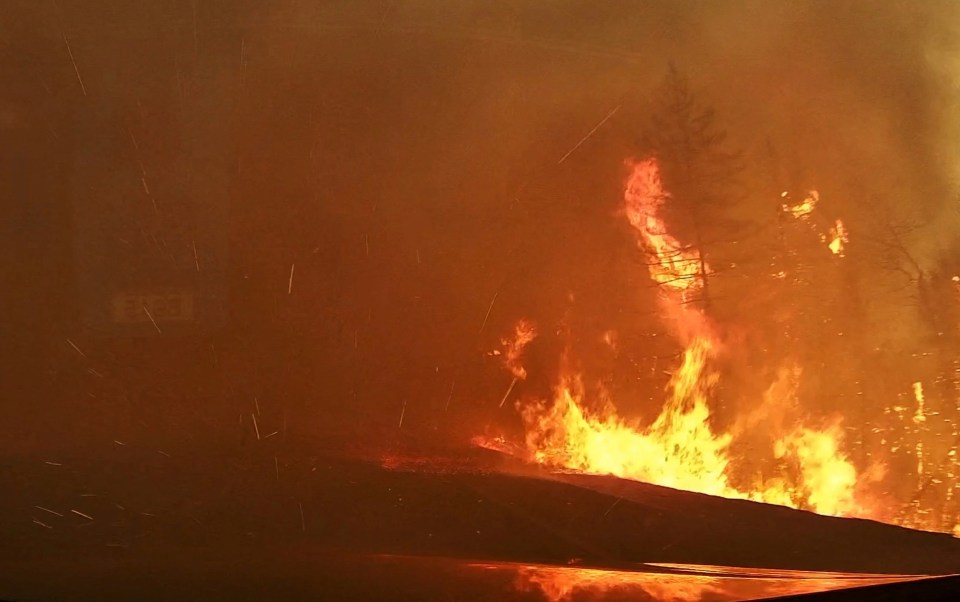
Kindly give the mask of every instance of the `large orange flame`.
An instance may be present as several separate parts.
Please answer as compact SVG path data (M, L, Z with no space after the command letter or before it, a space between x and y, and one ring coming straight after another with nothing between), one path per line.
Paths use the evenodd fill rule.
M713 433L708 421L710 413L705 395L714 379L703 372L712 347L707 339L699 338L685 351L683 363L671 380L670 389L672 394L658 417L647 427L621 419L609 402L596 412L588 409L578 377L568 376L559 388L552 404L536 403L526 406L522 411L527 430L527 446L536 461L543 464L574 469L585 472L614 475L692 491L731 497L743 497L728 485L726 475L727 461L726 450L731 437Z
M666 289L680 293L686 301L690 292L701 287L705 276L706 266L702 263L699 250L684 246L668 232L664 221L657 213L669 197L662 184L656 160L648 159L637 163L627 163L633 167L626 183L624 195L624 208L628 221L640 235L640 243L650 258L648 266L652 278Z

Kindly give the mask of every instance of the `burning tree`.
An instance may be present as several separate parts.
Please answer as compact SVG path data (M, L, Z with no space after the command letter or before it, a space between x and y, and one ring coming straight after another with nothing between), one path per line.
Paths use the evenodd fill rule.
M671 221L679 221L682 229L690 232L691 248L696 249L697 257L696 267L703 285L700 295L703 307L711 307L710 276L707 266L713 243L729 240L743 224L729 218L728 208L743 196L737 179L742 170L739 153L726 149L727 133L719 124L714 110L696 97L691 90L687 78L671 63L663 80L655 91L647 119L642 125L638 145L641 156L651 156L656 158L663 181L675 200L669 208Z

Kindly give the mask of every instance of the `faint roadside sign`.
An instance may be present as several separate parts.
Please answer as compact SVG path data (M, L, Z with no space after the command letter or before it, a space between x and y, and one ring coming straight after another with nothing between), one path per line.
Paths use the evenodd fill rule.
M117 293L112 300L112 319L114 323L123 324L144 323L154 321L159 323L168 322L178 322L185 323L194 321L194 295L191 291L182 289L171 289L160 291L129 291Z

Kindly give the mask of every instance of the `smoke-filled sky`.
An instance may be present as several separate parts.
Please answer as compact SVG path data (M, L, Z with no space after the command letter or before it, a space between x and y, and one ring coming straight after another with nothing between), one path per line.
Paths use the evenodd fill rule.
M17 401L49 395L72 422L56 432L90 431L92 438L140 426L111 397L220 395L209 420L219 425L248 397L299 417L305 429L374 423L386 429L404 412L407 426L447 429L464 438L490 417L508 379L487 353L520 316L535 319L546 334L531 351L531 390L548 387L564 337L635 323L635 345L668 355L670 344L657 339L656 305L632 236L618 214L625 158L634 153L653 90L673 63L743 153L745 185L755 201L734 210L762 224L772 221L780 190L820 190L826 212L843 218L863 256L882 223L909 224L906 248L923 270L935 271L954 249L960 187L960 6L955 2L484 2L305 2L61 2L55 4L19 3L3 17L2 127L9 132L4 155L19 159L5 176L4 256L11 331L31 356L5 349ZM219 330L160 344L144 336L89 323L105 288L181 286L196 261L189 285L223 292ZM907 350L916 318L886 282L897 278L876 267L883 287L861 277L863 296L876 298L874 324L890 325L889 339ZM140 257L131 251L103 251L104 240L149 235L157 227L174 267L131 259L124 272L115 266L118 257ZM150 221L182 204L193 210L189 236ZM71 398L104 399L95 420ZM38 426L49 420L46 410L22 407ZM30 437L41 449L47 442L41 428ZM769 193L769 215L757 209Z

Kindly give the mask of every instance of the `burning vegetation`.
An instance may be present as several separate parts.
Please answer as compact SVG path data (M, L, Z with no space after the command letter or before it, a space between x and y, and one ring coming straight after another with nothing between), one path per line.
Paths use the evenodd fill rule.
M717 217L709 203L728 193L729 179L710 168L728 168L736 158L720 151L723 137L713 129L712 112L699 113L682 77L672 68L658 99L664 114L652 120L660 129L646 137L647 157L627 160L620 213L635 235L640 260L656 290L657 315L679 351L667 369L669 375L655 413L624 413L620 407L639 407L614 397L605 385L586 386L592 376L577 365L578 349L567 341L551 397L528 395L514 404L523 425L522 457L552 469L612 475L690 491L806 509L823 515L865 517L926 530L960 532L960 514L956 423L960 418L957 404L944 416L925 405L923 383L914 381L907 402L876 412L876 403L860 398L856 407L804 400L808 367L785 345L780 356L765 354L753 377L766 381L758 398L732 401L723 380L742 355L736 347L750 347L750 328L724 323L714 303L714 287L723 286L723 276L707 262L706 223ZM780 193L778 249L773 258L738 294L747 296L779 281L787 294L804 294L816 279L810 270L837 271L850 287L852 267L845 265L851 238L843 219L825 215L818 190L809 190L797 201L789 191ZM535 330L528 319L518 322L503 365L515 376L501 406L527 372L520 365L520 354ZM801 342L806 309L774 317L786 341ZM686 217L688 240L669 226L667 215ZM510 452L507 439L477 438L479 445ZM601 336L612 350L622 331L606 330ZM820 242L819 250L807 243L791 248L786 232L796 238ZM821 361L814 379L831 378L829 364ZM732 417L718 417L724 406L738 408ZM939 417L941 432L934 432L928 420ZM825 252L833 265L808 256ZM672 194L665 181L676 182L681 194Z

